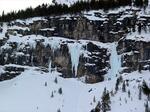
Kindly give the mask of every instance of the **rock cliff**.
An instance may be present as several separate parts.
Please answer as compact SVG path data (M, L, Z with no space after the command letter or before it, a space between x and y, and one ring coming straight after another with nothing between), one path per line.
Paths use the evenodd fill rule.
M112 79L112 74L115 76L120 73L130 72L138 70L150 70L150 40L148 35L150 30L150 16L146 13L141 13L143 9L132 7L126 7L123 9L121 8L117 10L104 12L103 10L95 11L84 12L80 14L72 15L68 15L45 17L40 17L32 18L24 20L19 20L13 21L9 23L2 23L0 30L1 34L0 35L1 39L0 44L0 65L14 64L18 65L35 66L43 68L47 72L53 71L55 69L62 73L62 77L68 78L77 77L81 78L84 77L84 81L88 83L93 83L101 81L105 79ZM0 80L8 79L4 76L0 78ZM8 69L6 66L6 71ZM114 68L116 69L114 72Z

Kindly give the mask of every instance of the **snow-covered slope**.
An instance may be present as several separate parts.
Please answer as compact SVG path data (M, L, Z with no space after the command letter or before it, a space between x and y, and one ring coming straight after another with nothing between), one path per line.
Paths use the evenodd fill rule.
M59 109L62 112L90 112L97 104L97 102L101 100L101 98L103 91L105 87L112 93L111 96L111 112L125 112L144 112L145 106L143 105L147 102L147 98L143 93L140 101L138 97L139 95L139 88L138 90L139 85L141 85L143 80L146 80L147 83L150 79L150 72L148 71L142 71L142 73L134 72L130 74L123 74L123 77L122 75L124 81L128 81L128 86L126 86L126 92L122 92L122 83L120 83L119 88L119 89L116 93L115 90L116 78L110 81L106 81L101 83L93 84L85 84L80 81L77 79L71 78L73 79L66 79L59 77L60 73L59 73L55 71L46 73L41 71L36 71L36 68L32 67L26 67L26 70L19 76L11 80L0 82L0 91L1 89L0 96L0 111L3 112L58 112ZM62 93L58 93L60 88L62 89ZM95 100L93 102L93 100L95 96ZM129 94L129 90L130 92L130 97Z

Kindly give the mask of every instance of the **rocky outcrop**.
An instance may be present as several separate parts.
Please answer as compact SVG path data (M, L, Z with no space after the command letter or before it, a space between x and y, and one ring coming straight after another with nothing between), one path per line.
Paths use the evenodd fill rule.
M0 81L9 80L21 74L25 69L24 67L19 67L15 66L11 65L13 66L4 66L3 71L3 73L1 70Z
M117 43L117 50L115 53L121 56L121 66L122 68L120 72L131 72L137 70L150 70L150 40L144 35L149 33L150 29L150 16L145 14L139 15L141 9L133 8L126 8L121 10L109 12L98 11L94 12L89 12L75 15L59 16L48 17L27 19L28 20L17 20L9 23L4 27L3 25L0 31L3 35L0 42L0 65L13 64L33 66L44 67L54 69L62 73L62 77L68 78L73 77L85 77L85 82L89 83L93 83L103 81L105 76L109 71L111 69L115 68L110 61L110 57L114 55L112 53L111 43ZM140 34L140 38L133 38ZM117 75L116 70L113 76Z
M109 58L108 47L104 47L99 44L99 45L95 44L94 42L86 41L78 41L67 39L67 40L63 38L57 39L57 37L51 38L48 40L47 36L46 38L40 36L32 35L33 36L25 37L19 37L21 42L19 43L18 43L17 38L10 42L11 39L16 38L10 36L8 40L6 41L2 40L4 42L1 47L0 62L1 65L9 64L13 64L31 66L44 67L49 68L50 66L52 70L55 68L60 72L62 73L62 77L68 78L75 77L81 77L85 76L86 78L86 82L91 83L99 82L100 81L104 80L104 76L107 72L109 67ZM25 39L26 37L29 41L25 44L23 40ZM30 43L32 39L32 38L36 38L32 44ZM57 44L54 42L58 42ZM37 38L40 37L42 38ZM34 48L33 46L34 43ZM73 53L75 52L76 54Z
M134 40L130 40L124 39L119 42L119 46L118 47L120 55L122 55L122 67L125 67L124 71L127 72L129 72L137 70L150 70L150 46L149 42L139 41Z

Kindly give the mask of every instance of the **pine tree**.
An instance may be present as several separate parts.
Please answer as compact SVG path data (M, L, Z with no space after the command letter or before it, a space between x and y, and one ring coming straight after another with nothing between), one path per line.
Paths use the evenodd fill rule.
M3 17L5 14L3 10L2 15Z
M82 11L87 11L91 9L91 10L98 9L108 9L122 6L129 5L131 4L131 0L88 0L86 1L82 0L75 3L69 6L68 6L64 4L57 4L56 0L52 0L52 5L43 4L38 6L35 8L31 8L31 7L24 10L20 10L17 12L15 12L13 11L7 14L0 16L0 21L6 21L6 22L17 19L24 19L37 16L47 16L60 14L73 13L80 13ZM148 0L144 0L146 2L141 2L143 0L135 0L137 5L140 4L147 4L148 2ZM140 2L141 3L137 2L140 1Z
M101 112L101 104L99 100L98 103L95 108L90 111L91 112Z
M142 65L140 64L139 63L138 72L141 73L142 69Z
M109 93L106 89L105 87L102 97L102 103L101 104L102 108L101 108L103 112L105 112L111 110L110 104L111 104Z
M144 1L144 7L143 5L144 8L144 12L149 3L149 0L144 0L143 3Z
M110 93L113 98L114 94L113 89Z
M62 92L62 88L59 88L58 92L61 96Z
M52 3L55 4L56 4L56 0L52 0Z
M117 79L116 82L115 89L117 93L119 86L118 88L120 81L119 83L119 79Z
M52 99L54 96L53 92L52 90L51 97Z
M95 109L95 112L100 112L101 110L101 103L99 101Z
M149 109L148 100L145 105L145 112L150 112L150 107Z
M128 90L128 96L130 99L131 92L130 94L130 90Z
M58 83L57 76L54 81L56 84Z
M59 110L58 108L57 112L61 112L60 108Z
M140 85L139 87L139 100L143 99L142 98L142 89Z
M125 80L122 85L122 92L126 92L126 89Z
M96 102L95 95L93 98L93 102L95 103Z
M122 76L121 76L117 78L116 83L115 90L118 91L119 87L119 85L123 80Z
M130 81L126 80L126 85L129 86L129 82Z
M45 82L45 86L47 86L47 82Z
M148 96L148 100L150 100L150 89L145 81L143 81L142 88L144 94Z
M134 2L134 6L135 5L139 7L141 7L143 4L143 0L135 0Z

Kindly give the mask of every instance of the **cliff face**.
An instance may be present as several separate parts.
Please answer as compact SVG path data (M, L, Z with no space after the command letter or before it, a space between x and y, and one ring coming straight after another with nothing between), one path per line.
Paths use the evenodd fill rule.
M112 78L111 74L112 75L116 76L117 74L126 72L130 72L138 70L145 70L150 69L150 40L148 35L150 30L149 26L150 24L150 16L145 13L141 14L141 10L136 8L132 9L128 7L127 8L116 10L118 11L110 11L106 12L100 11L92 11L78 15L67 15L54 17L34 18L29 19L25 20L19 20L13 21L9 23L3 23L0 32L1 32L0 51L0 65L12 64L32 66L37 66L42 68L46 71L51 71L55 69L62 73L62 77L85 77L85 81L89 83L93 83L97 82L102 81L106 78Z
M1 59L0 63L1 65L10 64L33 66L51 68L52 71L55 67L59 72L61 72L63 77L67 78L74 77L78 77L87 76L86 82L94 82L101 81L105 78L103 77L107 72L109 64L109 57L108 46L102 46L99 41L99 45L96 45L96 43L91 41L86 41L82 40L78 41L62 38L56 37L49 38L41 36L31 35L27 35L29 36L19 37L17 36L11 37L2 45L1 50Z

